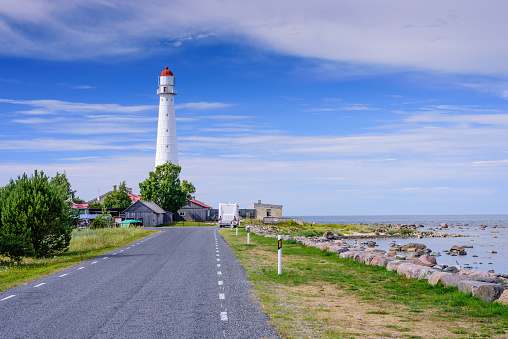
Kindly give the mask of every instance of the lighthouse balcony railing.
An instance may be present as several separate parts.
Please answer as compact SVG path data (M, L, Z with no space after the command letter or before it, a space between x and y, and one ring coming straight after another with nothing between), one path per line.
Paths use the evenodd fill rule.
M157 94L162 94L166 93L171 94L177 94L177 93L176 89L167 87L163 87L165 88L159 89L157 90Z

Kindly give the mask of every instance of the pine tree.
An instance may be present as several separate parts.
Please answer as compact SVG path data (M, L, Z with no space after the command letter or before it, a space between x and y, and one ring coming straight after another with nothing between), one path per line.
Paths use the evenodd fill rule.
M1 213L2 233L25 240L28 245L25 251L27 255L32 254L36 257L44 257L53 253L67 250L71 239L69 208L68 204L63 200L62 191L55 185L51 184L49 179L44 173L36 171L30 178L25 173L15 181L11 179L9 183L2 192L2 209Z

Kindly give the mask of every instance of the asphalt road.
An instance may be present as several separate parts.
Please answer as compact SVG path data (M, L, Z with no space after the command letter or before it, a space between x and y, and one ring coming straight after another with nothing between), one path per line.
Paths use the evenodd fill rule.
M260 311L259 306L252 297L244 270L227 244L217 231L218 227L197 227L193 228L167 228L158 233L83 263L30 283L0 293L0 338L276 338L277 334L268 323L268 316Z

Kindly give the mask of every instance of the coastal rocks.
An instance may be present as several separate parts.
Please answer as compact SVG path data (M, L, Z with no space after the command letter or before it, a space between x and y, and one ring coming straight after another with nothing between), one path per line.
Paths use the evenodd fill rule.
M457 287L460 282L463 281L468 280L472 280L472 278L468 276L463 276L455 274L450 274L446 275L443 275L441 278L441 282L442 282L444 286L452 286Z
M491 250L492 251L488 251L488 253L493 254L497 254L497 251Z
M448 225L445 223L441 223L441 228L448 228Z
M435 266L437 263L437 261L435 257L428 254L423 254L425 255L420 256L416 263L420 265L431 267Z
M455 245L451 247L451 249L447 252L450 254L463 255L467 255L467 252L463 249L465 248Z
M491 302L497 299L499 299L504 292L505 291L503 286L498 284L488 283L479 281L469 280L464 280L458 283L458 289L464 293L468 293L483 300L487 302Z
M428 278L428 282L432 285L437 285L441 280L444 276L449 276L453 275L452 273L442 272L437 272L433 274Z
M505 305L508 305L508 289L504 291L499 298L494 302L498 302L501 303Z
M426 245L419 243L410 243L403 245L400 250L400 251L405 252L415 252L428 253L432 252L431 250L426 247Z
M386 268L389 271L397 271L399 265L405 264L405 261L397 260L393 260L389 262L388 261Z
M330 231L328 231L323 234L323 237L329 240L334 240L339 239L339 236Z

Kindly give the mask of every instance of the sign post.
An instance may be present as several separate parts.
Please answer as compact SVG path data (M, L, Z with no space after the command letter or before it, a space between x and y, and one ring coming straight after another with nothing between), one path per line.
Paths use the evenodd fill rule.
M245 227L247 228L247 245L251 244L250 243L250 226Z
M238 225L236 228L236 236L238 236Z
M278 275L282 274L281 273L281 258L282 240L282 236L280 235L278 235Z

